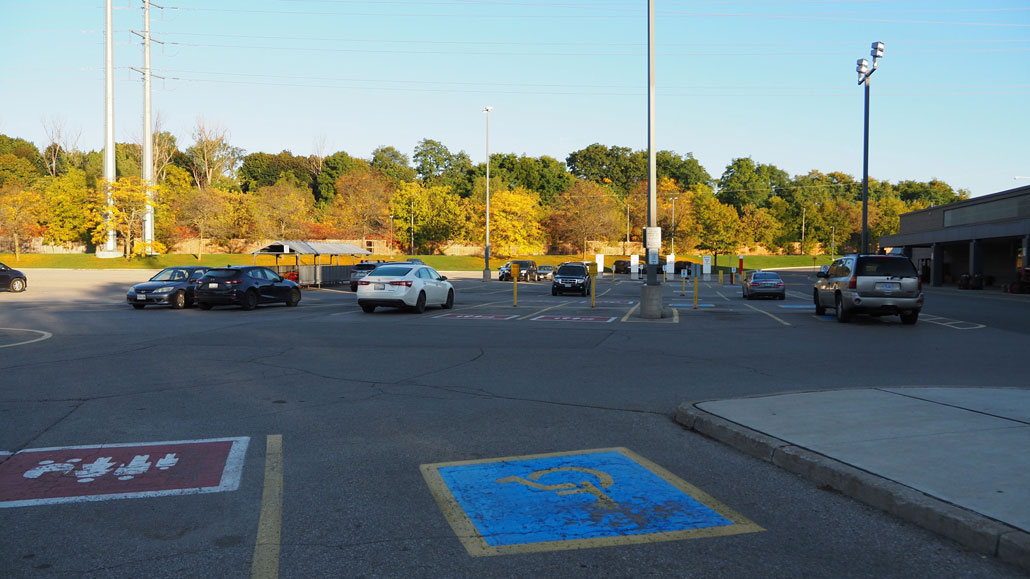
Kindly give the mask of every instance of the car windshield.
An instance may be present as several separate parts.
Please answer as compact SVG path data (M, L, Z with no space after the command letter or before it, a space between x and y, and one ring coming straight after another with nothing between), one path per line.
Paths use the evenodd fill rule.
M371 270L376 268L378 264L370 263L360 263L353 266L355 270Z
M411 272L413 268L409 266L399 266L386 265L376 268L372 275L376 277L402 277Z
M206 277L217 278L221 278L226 279L235 277L239 274L239 270L231 269L214 269L208 271L205 275Z
M558 275L577 276L585 276L586 272L585 267L576 265L563 265L558 269L557 273Z
M520 268L527 268L531 266L533 262L527 261L516 261L515 264L519 265Z
M778 274L774 273L755 273L752 279L759 280L765 279L768 280L778 280L779 278Z
M153 277L152 277L150 281L168 282L169 281L183 281L187 280L189 276L188 271L176 268L168 268L160 272Z
M542 265L544 266L539 266L538 269L540 271L549 271L553 270L553 266L547 265Z
M916 272L914 267L908 259L902 258L865 258L859 260L857 270L857 275L864 276L916 277Z

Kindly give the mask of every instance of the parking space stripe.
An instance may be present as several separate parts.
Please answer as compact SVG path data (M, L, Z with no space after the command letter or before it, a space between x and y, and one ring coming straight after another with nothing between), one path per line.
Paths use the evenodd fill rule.
M266 443L266 463L262 501L251 574L252 579L276 579L279 574L283 489L282 435L268 435Z
M568 304L570 302L561 302L561 303L541 309L527 315L516 318L519 320L524 320L550 310L562 307Z
M791 326L791 324L771 313L755 307L749 304L743 304L749 308L755 311L759 312L772 318L777 321L786 326Z

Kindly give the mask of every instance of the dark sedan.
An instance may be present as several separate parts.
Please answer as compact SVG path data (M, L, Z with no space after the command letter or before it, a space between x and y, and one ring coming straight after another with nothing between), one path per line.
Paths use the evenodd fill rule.
M127 292L126 301L136 309L142 309L148 305L169 305L175 309L181 309L192 306L194 302L196 282L211 268L207 267L189 266L191 267L172 267L164 269L152 277L149 281L134 285Z
M301 299L301 292L297 283L283 278L267 267L255 266L237 266L211 269L198 281L196 291L197 304L201 309L208 310L215 305L238 305L245 310L251 310L261 303L269 303L282 302L291 307L296 306Z
M18 270L13 269L0 262L0 289L7 289L13 292L20 292L25 290L27 286L27 279L24 273Z

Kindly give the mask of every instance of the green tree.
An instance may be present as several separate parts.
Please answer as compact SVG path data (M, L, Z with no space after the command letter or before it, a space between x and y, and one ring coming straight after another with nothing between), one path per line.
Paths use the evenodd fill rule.
M581 150L569 154L566 161L569 171L573 176L600 184L612 184L619 196L623 196L633 189L638 182L647 179L647 154L643 151L635 152L625 147L609 147L596 143Z
M716 255L728 253L736 250L739 245L739 221L737 212L734 207L719 200L709 191L703 190L692 195L691 202L691 210L692 224L696 229L697 249L710 252Z
M298 157L285 150L276 155L265 153L252 153L243 157L239 172L240 189L246 192L255 191L259 188L276 184L284 176L289 176L311 189L312 178L309 161L307 157Z
M37 192L18 183L0 184L0 234L12 237L16 261L20 259L20 254L22 242L39 232L39 219L42 215L44 209L41 195Z
M791 180L788 174L772 165L765 165L757 164L749 157L733 159L727 167L719 181L718 188L718 198L721 202L739 209L746 205L753 205L757 207L766 207L771 196L779 194L781 190L789 187Z
M0 153L0 186L7 185L21 185L26 186L31 184L42 175L31 161L13 154L14 153Z
M90 241L92 232L99 221L103 219L102 204L94 189L87 187L85 173L78 169L72 168L65 174L55 177L46 177L37 181L35 186L43 198L44 211L43 238L47 243L66 244Z
M955 192L952 187L945 183L936 179L926 182L907 180L899 182L894 188L901 201L908 202L924 202L933 206L946 204L969 198L969 192L962 190Z
M538 194L523 187L508 190L503 190L491 195L491 245L499 250L498 253L506 252L508 256L543 253L545 237L540 221L541 212Z
M415 169L411 167L408 157L392 146L380 146L373 151L370 166L378 171L395 183L415 181L416 173Z
M463 241L460 234L465 230L469 215L468 208L463 199L444 186L426 186L417 182L400 184L390 203L390 211L398 225L397 233L398 239L414 239L414 251L432 253L454 242Z
M101 243L108 238L108 230L113 229L120 235L124 243L124 254L126 259L130 259L135 255L142 255L165 252L165 247L159 242L148 243L136 242L142 239L143 221L147 211L148 200L147 189L139 176L121 177L113 183L101 183L109 188L109 203L101 209L109 216L109 220L100 220L94 230L92 238L94 242ZM150 201L156 214L164 208L160 201L160 185L151 186L152 197Z
M324 158L320 170L315 179L316 186L315 199L318 204L322 206L328 205L335 194L335 183L343 175L357 167L362 166L364 162L349 155L345 152L341 151Z
M696 188L701 185L710 187L713 183L712 177L694 157L692 152L682 156L670 151L657 151L656 156L656 173L658 178L671 178L684 190Z

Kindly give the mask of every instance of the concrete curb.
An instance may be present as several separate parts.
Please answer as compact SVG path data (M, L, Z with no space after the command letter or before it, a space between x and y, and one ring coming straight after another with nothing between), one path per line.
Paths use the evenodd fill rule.
M688 429L719 441L747 454L804 477L821 486L838 491L857 500L953 540L977 552L989 555L1030 572L1030 533L936 498L896 482L854 467L832 458L748 428L697 408L699 401L684 403L677 410L676 421Z

